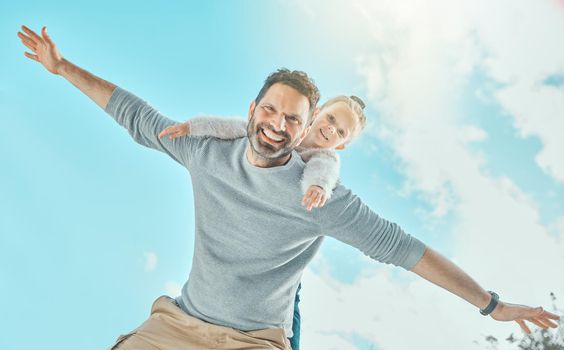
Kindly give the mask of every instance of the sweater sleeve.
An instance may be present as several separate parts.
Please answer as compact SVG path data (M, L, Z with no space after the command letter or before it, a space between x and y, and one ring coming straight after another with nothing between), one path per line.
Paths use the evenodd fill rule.
M135 141L144 146L163 152L182 165L187 167L190 160L190 155L194 142L192 138L179 138L172 140L167 138L159 139L158 134L167 127L176 124L173 120L167 118L145 101L124 89L116 87L104 111L111 116L118 124L125 128Z
M247 136L247 121L242 118L231 118L209 117L198 117L188 120L189 128L189 134L192 136L209 136L222 139L234 139Z
M318 217L323 234L335 238L360 250L366 255L377 261L402 267L407 270L411 270L423 255L426 249L426 245L416 238L408 234L398 225L379 216L366 205L348 189L339 184L334 191L333 198L323 207L318 210Z
M317 149L307 149L301 153L302 158L307 162L302 177L301 184L302 192L305 194L310 186L315 185L324 189L327 201L331 197L333 188L336 186L339 176L340 168L340 160L338 155L333 150Z

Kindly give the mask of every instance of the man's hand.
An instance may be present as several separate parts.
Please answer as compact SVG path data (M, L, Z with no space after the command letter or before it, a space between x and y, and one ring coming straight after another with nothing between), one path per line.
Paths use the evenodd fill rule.
M23 44L31 50L33 54L26 52L23 54L27 57L42 64L49 72L63 77L75 86L95 102L99 106L103 109L105 109L116 87L115 85L94 75L63 58L55 45L47 33L47 28L43 27L41 31L42 36L40 36L26 26L21 26L24 33L18 32L18 36L21 40Z
M411 271L433 283L455 294L481 309L487 306L491 299L491 295L486 291L459 267L427 246L427 248L423 256L417 264L413 267ZM546 311L541 307L536 308L522 305L506 303L500 300L494 310L490 315L494 319L500 321L516 321L525 333L529 334L532 333L524 321L530 322L542 328L555 328L559 326L551 320L560 320L559 316Z
M306 207L309 212L315 207L321 207L325 204L326 198L326 194L324 189L315 185L311 185L308 189L302 200L302 205Z
M41 36L40 36L27 27L22 25L22 30L26 33L18 32L18 36L24 45L30 49L33 53L24 52L25 56L40 63L50 72L54 74L60 74L59 69L60 64L63 62L63 58L55 45L47 33L47 28L43 27L41 31Z
M532 323L544 329L551 328L557 328L559 325L551 320L560 320L559 316L544 310L542 307L535 308L523 305L506 303L499 301L498 304L494 310L490 315L493 319L500 321L516 321L526 334L530 334L531 332L525 321Z
M189 123L185 121L185 123L176 124L168 127L161 131L161 133L157 136L160 138L165 137L163 136L169 135L169 139L173 139L175 138L184 136L190 133Z

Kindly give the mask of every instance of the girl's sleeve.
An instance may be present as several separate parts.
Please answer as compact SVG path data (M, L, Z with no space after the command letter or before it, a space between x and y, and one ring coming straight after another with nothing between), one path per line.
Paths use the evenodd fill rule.
M189 135L194 136L209 136L224 139L234 139L247 136L247 121L242 118L232 118L210 117L196 117L187 121L189 125Z
M339 177L340 169L340 160L338 155L333 150L317 149L308 149L301 154L303 159L307 162L304 171L301 183L302 190L304 194L306 193L308 188L313 185L319 186L325 190L327 200L331 197L333 189L336 185Z

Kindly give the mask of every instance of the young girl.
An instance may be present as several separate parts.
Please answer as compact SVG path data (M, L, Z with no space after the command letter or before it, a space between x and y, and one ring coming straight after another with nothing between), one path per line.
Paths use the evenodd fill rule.
M296 149L306 163L301 183L302 191L305 193L301 203L309 210L315 207L322 207L330 197L339 177L340 160L335 150L343 150L364 128L366 119L363 110L365 106L362 100L355 96L344 96L340 95L332 98L325 102L314 115L310 131ZM159 138L169 135L171 139L187 135L196 136L210 136L225 139L231 139L247 136L247 120L234 118L200 117L166 128L159 134Z

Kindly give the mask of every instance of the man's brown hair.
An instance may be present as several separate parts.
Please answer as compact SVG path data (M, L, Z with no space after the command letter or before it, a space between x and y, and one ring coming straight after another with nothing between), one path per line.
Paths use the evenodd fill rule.
M320 94L318 89L314 82L305 72L296 70L292 71L285 68L281 68L269 75L266 79L263 86L255 99L255 103L258 104L271 86L277 83L281 83L293 88L308 99L310 107L309 108L309 121L310 121L317 104L320 98ZM309 122L305 124L309 126Z

